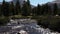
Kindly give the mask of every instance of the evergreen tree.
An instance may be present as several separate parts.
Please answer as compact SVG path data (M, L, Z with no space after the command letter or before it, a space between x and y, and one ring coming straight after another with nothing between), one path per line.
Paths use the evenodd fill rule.
M47 15L48 13L48 4L45 4L44 7L44 15Z
M43 16L45 11L45 7L46 6L42 5L42 10L41 8L42 12L41 12Z
M30 6L30 2L31 1L27 0L27 5Z
M52 10L51 6L48 6L48 15L52 15Z
M15 13L18 14L16 15L21 14L21 7L19 1L20 0L17 0L15 7Z
M31 10L32 12L31 8L32 10L30 3L30 2L31 1L27 0L27 10L30 16L32 13Z
M12 1L11 4L9 6L9 15L15 15L14 5Z
M5 0L3 0L3 2L1 8L2 15L4 15L4 12L3 14L5 5Z
M26 16L27 14L27 8L25 0L22 8L22 15Z
M9 16L9 4L10 3L6 2L5 11L6 9L5 14L7 16Z
M35 16L37 15L37 7L34 7L32 10L32 15Z
M60 17L60 10L59 8L57 13Z
M52 9L51 11L51 7L47 4L46 4L42 6L42 14L45 15L51 15Z
M41 15L41 7L38 3L37 10L37 15Z
M51 15L52 9L51 11L51 7L47 4L45 4L45 12L47 15Z
M56 15L58 10L58 7L56 3L55 2L53 9L53 15Z
M1 11L1 4L0 7L0 16L2 16Z
M7 2L4 1L6 0L3 0L2 7L1 6L2 13L4 16L8 16L9 12L8 14L9 11L9 7L8 9L9 6L9 3Z
M26 16L29 15L28 9L27 2L24 1L24 3L22 9L22 15Z

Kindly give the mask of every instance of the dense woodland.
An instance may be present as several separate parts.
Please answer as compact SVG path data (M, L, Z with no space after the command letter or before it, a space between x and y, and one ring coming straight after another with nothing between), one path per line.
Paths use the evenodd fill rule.
M60 15L60 10L59 12L60 9L58 8L56 2L53 7L52 9L51 6L47 5L49 4L39 5L38 3L38 6L33 8L31 7L30 2L29 0L26 2L24 0L24 4L21 6L19 1L17 0L16 5L15 3L15 6L13 2L9 3L4 1L6 0L3 0L3 2L4 3L0 4L0 16L3 16L1 15L5 16L18 15L29 16L33 15L31 16L35 16L48 15Z
M26 16L24 18L27 16L32 16L32 19L36 19L38 21L38 25L43 25L43 26L51 29L55 31L60 31L60 11L60 7L59 9L56 3L53 5L53 8L46 3L47 4L41 5L37 4L39 5L33 8L31 7L30 2L31 1L27 0L27 2L24 1L24 4L21 6L18 0L17 1L15 5L12 1L11 3L5 2L5 0L3 0L3 2L4 3L0 4L0 25L4 24L2 25L6 24L9 19L7 18L10 16L19 15ZM59 16L57 16L55 15L59 15ZM4 16L4 17L3 18L3 16Z

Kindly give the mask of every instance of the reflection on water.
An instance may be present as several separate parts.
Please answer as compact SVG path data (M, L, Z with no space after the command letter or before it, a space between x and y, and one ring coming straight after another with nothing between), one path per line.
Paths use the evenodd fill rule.
M0 26L0 34L19 34L17 33L24 34L60 34L60 33L56 32L52 32L48 29L49 28L45 29L37 25L37 21L36 20L26 19L17 19L13 20L9 20L11 21L5 26Z

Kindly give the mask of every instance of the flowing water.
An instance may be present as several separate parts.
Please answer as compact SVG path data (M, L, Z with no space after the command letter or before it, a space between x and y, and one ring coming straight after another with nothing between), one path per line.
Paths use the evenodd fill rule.
M37 21L36 20L28 19L17 19L13 20L11 19L9 23L5 26L0 26L0 34L19 34L17 33L24 34L60 34L60 33L56 32L51 32L51 30L47 28L45 29L38 25L37 26Z

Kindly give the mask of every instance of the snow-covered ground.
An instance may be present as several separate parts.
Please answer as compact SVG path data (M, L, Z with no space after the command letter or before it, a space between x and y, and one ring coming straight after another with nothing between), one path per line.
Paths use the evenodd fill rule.
M60 34L60 33L56 32L50 32L50 30L48 29L49 28L45 29L37 25L37 21L36 20L26 19L16 19L14 20L10 20L10 22L5 26L0 26L0 34L19 34L17 33L24 34Z

